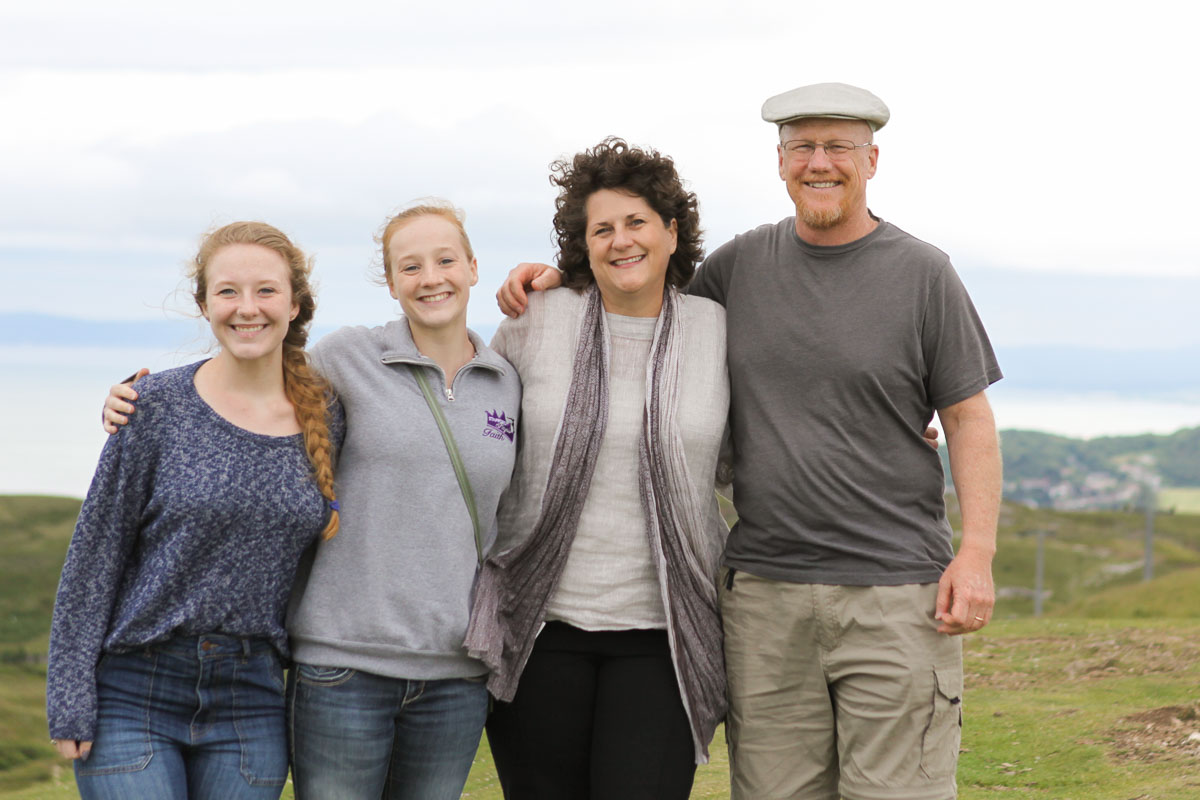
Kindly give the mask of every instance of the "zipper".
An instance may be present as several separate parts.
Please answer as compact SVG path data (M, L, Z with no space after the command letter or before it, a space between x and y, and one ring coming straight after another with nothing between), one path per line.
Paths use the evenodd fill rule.
M438 365L425 357L413 358L403 355L382 356L381 362L385 364L407 364L415 366L433 366L444 382L445 374ZM455 383L466 368L476 366L493 371L500 375L506 375L505 371L495 366L478 361L478 354L477 354L460 369L454 380ZM443 391L447 402L455 402L453 386L446 386Z

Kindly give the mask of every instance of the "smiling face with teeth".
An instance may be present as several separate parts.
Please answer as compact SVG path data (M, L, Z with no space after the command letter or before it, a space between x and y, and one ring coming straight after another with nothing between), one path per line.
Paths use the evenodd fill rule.
M875 146L856 149L844 160L833 160L819 147L807 161L789 156L782 147L783 142L799 139L817 142L827 142L839 139L860 143L871 142L871 127L863 121L825 118L803 118L786 123L780 127L780 144L777 149L779 173L796 207L796 233L804 240L817 245L845 244L860 238L873 230L876 224L868 212L866 197L866 183L875 174L879 149Z
M288 264L280 254L264 246L240 243L223 246L212 255L205 270L205 299L201 307L221 348L220 358L232 358L242 361L273 359L282 363L282 345L290 323L299 314L299 306L293 301Z
M447 219L435 214L426 214L412 218L392 233L386 247L387 263L386 275L390 292L400 303L411 329L417 334L465 330L469 290L478 280L476 260L468 256L466 247L459 229Z
M590 195L586 203L586 239L591 270L600 291L606 311L627 316L656 316L660 312L668 264L677 244L677 226L675 220L666 223L641 196L609 189L601 189Z

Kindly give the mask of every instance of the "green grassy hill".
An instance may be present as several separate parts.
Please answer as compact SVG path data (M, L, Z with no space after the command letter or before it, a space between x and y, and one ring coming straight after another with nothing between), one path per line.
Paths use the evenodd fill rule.
M1100 591L1055 612L1058 617L1103 619L1120 618L1143 619L1181 619L1200 620L1200 567L1176 571L1151 581L1122 585Z
M6 791L44 781L63 771L47 741L44 708L45 657L50 620L58 577L80 505L76 498L0 496L0 629L0 797Z
M1144 517L1124 512L1065 513L1006 504L1002 511L995 576L1001 594L994 624L965 641L968 691L967 718L959 776L961 799L980 800L997 796L1062 800L1179 800L1200 798L1200 741L1200 698L1200 515L1163 514L1156 517L1155 581L1141 583ZM80 502L69 498L0 496L0 753L0 800L53 800L75 796L71 774L48 745L44 717L45 647L57 578ZM722 740L713 745L714 763L699 770L693 798L728 798L727 767ZM1031 619L1036 541L1033 530L1050 530L1046 543L1046 619ZM466 797L500 800L500 791L485 743L467 786ZM959 523L950 497L952 524Z
M1152 485L1160 492L1156 501L1158 509L1186 513L1200 513L1200 427L1183 429L1167 435L1148 434L1077 439L1035 431L1007 429L1000 431L1005 499L1043 508L1080 509L1129 509L1143 507L1145 486ZM949 482L950 478L948 448L938 450Z
M1002 507L994 572L998 592L997 615L1009 619L1032 614L1036 564L1037 530L1045 530L1045 588L1044 609L1050 614L1107 589L1136 584L1142 580L1145 527L1145 517L1139 512L1060 512L1005 503ZM1181 570L1200 567L1200 516L1187 514L1157 514L1155 519L1154 576L1159 577ZM959 523L951 499L952 523L957 529Z
M0 566L0 661L9 661L25 650L44 654L57 583L67 547L81 503L78 499L34 496L0 496L0 550L3 554L3 562Z
M1001 430L1005 479L1055 477L1063 465L1073 464L1087 470L1104 470L1112 467L1114 462L1136 456L1145 456L1151 459L1157 472L1168 486L1200 486L1200 427L1182 429L1170 434L1150 434L1100 437L1085 440L1026 430Z

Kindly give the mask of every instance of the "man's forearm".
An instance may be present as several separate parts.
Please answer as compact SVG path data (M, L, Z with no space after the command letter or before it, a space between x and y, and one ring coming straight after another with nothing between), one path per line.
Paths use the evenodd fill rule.
M995 551L999 509L1002 487L1002 465L994 417L985 396L981 394L944 410L940 414L946 433L951 472L962 518L962 541L960 549L975 550L990 557Z

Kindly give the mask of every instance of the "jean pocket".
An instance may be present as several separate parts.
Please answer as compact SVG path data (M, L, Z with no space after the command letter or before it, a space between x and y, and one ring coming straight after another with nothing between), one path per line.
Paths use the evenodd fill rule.
M282 664L274 652L259 654L243 662L239 660L232 679L232 688L234 725L240 745L240 774L249 786L281 787L285 783L288 770L288 756L286 714Z
M353 668L329 667L305 664L298 664L296 668L297 677L300 682L311 685L325 687L339 686L347 681L357 673Z
M929 779L938 779L953 774L956 768L961 737L962 720L961 701L963 689L963 677L960 667L934 667L935 689L932 700L933 704L929 723L924 732L922 740L921 770Z
M286 682L284 668L282 662L279 657L272 653L267 664L267 674L270 681L282 698L286 692Z
M145 769L151 762L153 751L149 733L153 678L153 661L138 653L106 654L97 668L98 715L96 736L89 758L75 762L77 775L88 776L135 772Z
M145 730L117 730L102 724L98 730L96 739L87 760L79 759L75 765L77 776L95 776L142 771L150 764L153 752L149 737Z

